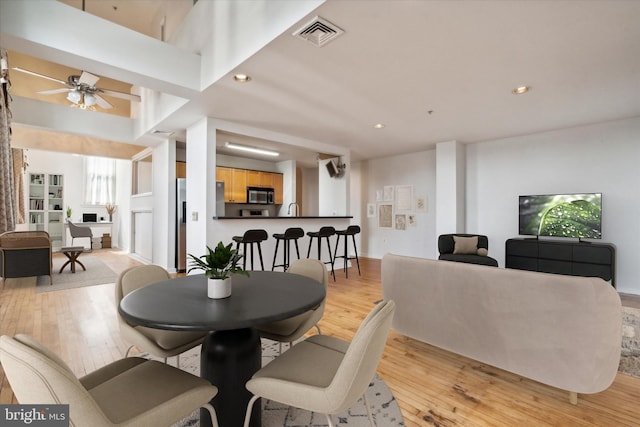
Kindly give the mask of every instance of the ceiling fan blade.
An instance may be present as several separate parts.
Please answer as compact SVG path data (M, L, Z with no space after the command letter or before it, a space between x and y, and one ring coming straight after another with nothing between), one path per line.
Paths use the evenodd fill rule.
M98 91L103 94L117 98L134 101L140 102L142 98L138 95L126 93L98 88Z
M104 109L111 109L112 107L112 105L103 98L100 96L96 94L94 94L95 99L98 106Z
M70 90L67 88L62 88L58 89L54 89L42 91L38 91L37 93L47 95L62 93L66 93Z
M54 78L41 74L28 70L17 67L13 67L12 69L18 71L38 77L53 81L64 85L66 86L69 84L65 81Z
M92 74L85 71L82 71L82 73L79 79L78 83L87 85L90 87L94 87L97 82L100 78Z

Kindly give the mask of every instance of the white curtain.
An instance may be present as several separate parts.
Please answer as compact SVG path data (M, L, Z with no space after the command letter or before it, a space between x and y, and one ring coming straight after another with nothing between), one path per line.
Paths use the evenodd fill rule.
M86 178L85 183L85 204L102 205L109 203L114 205L115 199L115 188L116 180L115 178L116 164L114 159L87 156L85 159L85 172Z

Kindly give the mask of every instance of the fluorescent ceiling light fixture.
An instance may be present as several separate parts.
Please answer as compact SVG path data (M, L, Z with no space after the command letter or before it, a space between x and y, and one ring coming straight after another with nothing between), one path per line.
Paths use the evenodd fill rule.
M386 126L382 123L378 123L373 126L376 129L382 129Z
M270 156L279 156L279 153L275 151L263 149L247 146L237 144L229 142L225 142L226 147L231 149L259 154Z
M237 82L243 83L248 82L251 80L251 77L245 74L235 74L233 78Z
M529 91L530 88L527 86L521 86L514 89L513 89L512 93L515 94L523 94Z

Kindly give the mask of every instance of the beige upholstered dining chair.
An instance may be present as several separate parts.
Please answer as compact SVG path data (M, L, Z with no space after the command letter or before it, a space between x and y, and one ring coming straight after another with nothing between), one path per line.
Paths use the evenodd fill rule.
M288 405L314 412L325 414L330 427L334 425L330 414L339 413L349 408L363 395L371 425L375 426L366 394L367 387L374 376L385 346L396 304L390 300L378 304L363 321L351 343L336 338L323 335L314 335L297 344L262 368L247 382L246 387L254 395L247 406L244 426L249 427L253 405L258 398L262 397Z
M90 227L82 227L75 224L69 219L67 219L69 230L71 237L71 246L73 246L73 242L75 238L89 238L90 244L90 251L92 251L93 239L92 231Z
M279 342L280 352L282 354L282 343L287 341L290 345L296 340L300 338L311 329L315 327L320 335L321 330L318 324L322 317L324 312L326 297L318 306L311 310L287 319L258 326L257 329L261 337L273 340ZM299 274L313 279L323 284L326 292L328 289L328 273L324 263L316 259L298 259L289 266L287 273Z
M77 378L66 364L55 354L31 337L24 335L9 336L0 336L0 361L19 404L69 404L70 425L99 427L108 426L154 427L159 426L170 426L202 406L209 411L214 426L218 426L215 409L208 403L219 391L206 380L168 365L136 357L120 359L81 378Z
M207 332L174 331L131 325L118 313L118 320L120 332L124 340L131 345L124 356L127 357L130 351L134 346L155 356L164 358L165 362L168 357L177 356L177 364L179 368L179 355L184 352L201 344L206 336ZM116 308L124 296L135 290L154 283L169 279L169 273L163 268L156 265L143 265L129 268L119 275L115 288Z

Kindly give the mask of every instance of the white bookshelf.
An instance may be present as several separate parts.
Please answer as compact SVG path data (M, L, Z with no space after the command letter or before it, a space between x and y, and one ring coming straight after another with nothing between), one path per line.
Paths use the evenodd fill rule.
M57 174L30 173L28 180L29 189L28 212L28 229L35 231L48 231L52 242L52 247L58 249L62 246L64 229L64 180L63 175Z

